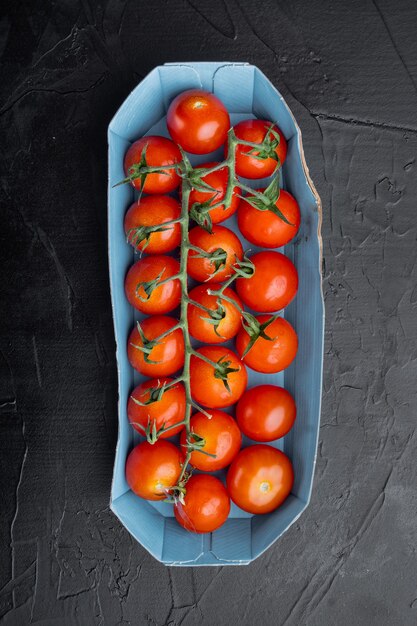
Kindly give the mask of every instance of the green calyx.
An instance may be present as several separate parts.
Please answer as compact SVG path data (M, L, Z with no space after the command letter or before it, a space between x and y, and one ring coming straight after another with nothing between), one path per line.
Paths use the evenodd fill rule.
M149 226L143 226L133 227L128 230L127 235L127 241L138 251L141 243L145 242L140 252L144 252L149 244L152 233L164 232L170 230L173 228L172 224L175 223L175 219L169 223L163 223L159 225Z
M289 225L293 226L293 225L276 205L280 195L280 191L278 179L276 176L263 192L256 192L246 196L245 197L241 196L246 202L256 209L262 211L270 211L273 213L283 221Z
M202 249L195 246L190 245L190 249L196 254L193 254L193 258L200 258L209 260L214 267L214 271L212 275L214 277L222 268L226 266L227 258L227 252L221 248L217 248L211 252L208 252Z
M212 220L209 212L211 211L212 205L211 199L202 203L193 203L193 204L190 210L190 218L196 222L199 226L211 234L212 232Z
M257 340L260 337L268 341L272 341L276 338L266 334L265 330L276 320L278 316L274 315L261 324L252 314L243 311L242 316L242 325L249 336L250 339L248 344L242 355L242 359L246 356Z
M159 338L153 339L148 339L145 335L143 331L139 322L137 322L137 329L139 333L142 343L142 345L139 345L131 343L132 346L139 350L143 353L145 362L152 364L156 364L159 362L150 359L150 355L154 347L160 344Z
M277 167L281 166L280 165L279 158L276 152L276 150L280 143L280 136L278 132L274 130L274 123L269 126L265 126L267 132L263 141L258 147L254 147L248 152L243 154L249 155L252 157L260 160L264 160L270 158L274 159L277 163Z
M240 367L238 368L233 368L229 366L233 363L224 356L219 359L215 365L214 370L214 378L222 380L225 387L228 392L231 393L229 382L229 376L231 373L235 373L240 371Z
M190 431L186 440L185 446L188 452L190 453L194 451L200 452L204 454L213 458L216 458L216 455L208 452L204 450L206 443L205 439L193 431Z
M216 309L211 309L207 310L209 317L204 316L200 316L205 322L212 325L215 333L220 339L224 337L218 332L218 328L221 322L226 316L226 310L222 304L219 297L217 300L217 305Z
M114 185L112 186L115 187L128 183L132 183L138 179L140 180L140 189L143 190L147 176L152 173L162 174L167 176L171 175L166 170L176 169L178 165L174 164L166 166L149 166L146 160L146 153L148 146L146 143L141 153L140 161L131 165L128 170L126 177Z

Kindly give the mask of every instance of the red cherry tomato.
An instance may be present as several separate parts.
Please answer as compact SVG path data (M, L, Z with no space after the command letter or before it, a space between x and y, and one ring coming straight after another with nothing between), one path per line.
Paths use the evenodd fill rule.
M199 474L191 477L186 484L186 491L184 504L178 502L174 507L174 513L178 523L187 530L198 533L205 533L212 532L219 528L226 520L230 511L230 498L224 486L219 479L211 475Z
M190 423L191 432L203 438L205 442L201 452L196 450L191 453L190 464L197 469L208 472L222 469L228 466L239 451L241 446L242 436L236 422L233 417L222 411L212 409L210 411L211 419L199 411L192 416ZM186 446L186 434L185 429L181 434L180 442L182 447ZM215 457L209 456L203 452L215 455Z
M289 322L279 317L265 329L265 332L272 340L267 340L259 336L248 352L243 358L245 364L256 371L264 373L276 373L288 367L295 358L298 346L298 338L293 328ZM239 355L242 356L250 340L249 336L246 330L242 328L239 332L236 338L236 348ZM255 318L261 325L269 319L270 315L260 315Z
M145 337L149 341L157 338L165 333L168 333L151 350L145 360L145 353L139 348L143 347L143 341L136 325L133 329L128 340L127 353L129 361L132 367L144 375L150 377L169 376L181 368L184 363L184 342L182 330L179 328L169 332L179 322L172 317L156 315L148 318L140 322L141 329Z
M197 340L207 343L221 343L235 337L241 326L241 313L239 307L242 308L239 298L232 289L226 288L223 293L225 297L234 300L237 304L235 305L228 301L209 294L209 290L218 290L222 285L210 282L210 285L198 285L189 292L189 299L214 312L213 317L206 311L198 306L190 303L188 306L188 323L189 333Z
M290 223L286 223L283 219L269 210L264 211L257 209L244 200L241 201L238 212L238 226L243 236L250 242L258 246L269 248L278 248L285 245L294 238L298 231L300 224L300 211L298 203L293 196L284 190L280 190L280 195L275 205ZM265 191L261 189L258 191Z
M192 189L189 198L190 209L195 202L201 204L210 200L211 205L215 204L225 197L229 175L228 170L225 166L224 168L203 176L202 180L217 191L203 191ZM237 186L233 188L231 203L228 208L223 204L209 211L209 215L213 224L216 224L224 221L234 214L238 208L239 204L239 196L240 190ZM197 166L203 168L209 169L219 164L216 162L210 162Z
M272 312L280 310L287 306L294 298L298 289L298 273L293 263L281 253L273 251L265 251L254 254L250 259L255 266L255 273L249 278L237 278L236 283L236 289L239 296L245 305L258 312Z
M194 227L189 233L189 240L191 244L201 249L205 252L212 253L217 249L221 249L226 252L226 259L217 272L215 262L206 258L199 258L197 252L193 250L189 252L187 268L190 276L200 282L207 282L212 281L221 282L232 274L232 268L236 261L243 259L243 249L239 239L231 230L223 226L215 225L212 229L212 234L199 226Z
M220 377L216 376L217 371L211 364L194 355L191 357L190 368L190 375L191 395L196 402L210 408L222 408L233 405L242 396L247 384L247 374L245 366L235 353L225 347L215 346L205 346L198 349L197 352L215 363L219 362L236 371L230 372L227 377L228 389Z
M132 204L125 216L124 224L127 240L134 246L136 250L142 251L146 250L146 254L161 254L169 252L173 250L180 245L181 237L181 229L179 223L163 226L166 222L170 222L179 218L181 212L181 208L178 202L169 196L159 195L152 196L144 196L138 201ZM143 227L148 227L150 226L161 226L161 230L150 233L148 237L143 237Z
M134 166L141 163L144 149L146 148L145 155L146 165L158 167L179 163L181 160L181 154L174 142L167 138L160 136L146 136L134 142L127 151L124 161L124 168L126 177L134 173ZM180 178L175 169L164 169L163 171L148 174L142 190L148 194L161 194L168 193L176 189L180 182ZM140 177L135 177L132 182L133 187L140 190L142 186Z
M277 160L271 157L257 158L260 154L259 150L249 154L254 148L244 145L238 145L235 152L236 158L236 171L237 175L250 179L263 178L268 177L273 174L277 166ZM257 144L261 144L267 135L270 140L274 140L272 133L267 130L271 128L271 122L263 120L250 119L239 122L233 129L237 138ZM272 129L280 136L280 144L275 148L275 152L280 161L281 165L285 162L287 151L287 142L281 130L274 124Z
M291 461L283 452L265 444L258 444L243 449L232 462L227 475L227 489L234 503L242 509L250 513L257 514L269 513L282 504L291 492L294 480L294 475Z
M130 304L138 310L146 314L162 314L170 312L179 305L181 298L181 285L179 279L175 278L155 287L148 298L142 285L138 290L138 284L149 282L155 280L159 283L178 274L180 267L179 263L173 257L162 255L153 255L139 260L130 268L126 276L125 283L125 290L126 296Z
M195 154L204 154L212 152L224 144L227 138L227 133L230 127L230 119L226 108L222 102L211 93L198 89L192 89L179 94L170 104L167 114L167 126L172 139L186 151Z
M174 426L185 419L186 399L184 386L181 382L171 386L169 385L173 382L171 378L161 377L160 378L147 380L136 387L132 392L129 398L127 408L128 419L133 427L140 433L144 435L146 427L155 425L157 431L163 428L168 429L157 436L160 438L167 438L179 433L184 427L183 423L175 427ZM160 399L152 402L148 403L151 399L150 388L159 390L167 386Z
M137 495L148 500L162 500L168 496L170 488L176 485L181 472L181 454L179 449L171 443L165 440L160 440L152 445L147 442L143 442L136 446L130 453L127 459L126 466L126 480L131 490Z
M272 385L260 385L247 390L243 395L236 406L236 417L238 425L245 435L255 441L262 442L268 442L285 436L293 426L296 416L296 406L292 395L284 388Z

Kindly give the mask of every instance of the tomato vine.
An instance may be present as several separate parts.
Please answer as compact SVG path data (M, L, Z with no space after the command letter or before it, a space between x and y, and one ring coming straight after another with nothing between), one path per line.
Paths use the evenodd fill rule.
M179 223L181 228L180 263L178 274L164 279L163 272L153 280L137 284L137 293L141 288L145 294L141 299L149 298L153 290L165 282L176 279L180 282L182 292L180 318L177 325L157 338L150 340L146 338L138 321L138 328L143 346L134 346L141 350L147 360L153 347L174 329L181 328L184 339L184 364L182 374L169 384L169 387L181 382L185 389L186 406L184 419L168 428L156 429L155 424L148 424L142 431L148 442L154 444L162 434L171 428L184 424L186 432L186 453L182 466L182 470L176 485L171 490L171 499L183 501L185 486L190 474L187 470L192 452L196 450L208 455L204 450L205 440L190 429L190 421L193 408L210 417L210 413L196 403L191 395L190 374L190 362L192 356L205 360L214 368L216 377L222 380L228 389L228 375L236 370L230 367L230 362L221 359L215 362L194 349L192 345L188 328L188 306L195 303L189 298L188 290L187 260L190 249L211 261L216 271L220 267L227 255L225 251L219 248L209 253L191 244L189 240L189 225L191 219L210 232L212 227L210 211L223 205L226 210L231 204L233 191L236 187L250 194L249 201L252 206L261 211L271 210L288 224L289 222L276 207L280 192L278 174L280 163L278 159L273 181L262 193L244 185L237 177L235 168L237 144L241 144L252 148L251 155L255 152L262 158L274 151L280 135L273 134L273 151L268 138L261 144L248 142L237 138L232 127L228 132L227 156L224 161L212 167L193 167L184 151L180 148L182 159L179 163L162 166L148 166L146 159L146 144L143 150L140 162L132 165L126 178L117 185L140 179L142 189L148 174L155 173L163 173L167 170L175 170L182 180L180 217L162 225L142 227L129 234L134 237L134 245L137 250L142 240L148 241L151 233L168 228L170 224ZM260 325L255 318L222 292L238 278L250 278L256 269L248 257L244 256L242 260L237 260L233 268L233 273L218 290L208 292L218 297L218 310L209 310L213 320L217 320L220 313L222 300L231 302L241 310L243 327L248 329L251 339L247 352L259 336L271 339L264 331L276 316L272 316L270 321ZM196 203L189 207L190 194L192 189L218 194L217 190L211 187L203 180L205 176L223 168L228 168L228 180L224 197L213 203L214 194L206 202ZM149 388L149 399L145 404L158 401L167 388ZM143 404L135 398L136 404Z

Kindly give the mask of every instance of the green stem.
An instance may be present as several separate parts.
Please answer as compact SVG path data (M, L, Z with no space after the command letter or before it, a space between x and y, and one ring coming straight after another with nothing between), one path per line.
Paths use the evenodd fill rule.
M192 356L196 356L195 357L200 359L210 365L211 365L215 370L218 364L207 357L201 353L195 350L192 350Z
M190 423L192 402L190 382L190 361L193 350L188 329L188 288L187 265L189 246L189 210L188 210L191 187L187 179L184 178L182 182L182 198L181 221L181 253L179 277L182 291L180 319L183 329L185 352L184 356L183 379L185 389L186 401L186 410L184 420L188 439L190 429ZM189 458L187 454L184 464L180 482L186 470Z
M248 186L241 182L239 182L239 184L240 188L255 197L257 197L261 199L265 199L265 197L263 193L252 188Z

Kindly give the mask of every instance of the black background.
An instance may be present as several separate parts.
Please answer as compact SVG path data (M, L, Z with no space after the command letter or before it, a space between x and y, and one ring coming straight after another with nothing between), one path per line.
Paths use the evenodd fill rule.
M416 495L417 266L416 221L417 203L417 3L387 0L349 1L204 0L12 1L3 3L0 25L1 85L1 334L0 440L1 452L0 622L6 625L225 625L232 623L292 626L409 625L417 623ZM311 506L272 549L246 568L169 569L158 563L130 538L108 507L116 433L116 362L109 293L106 237L107 123L131 90L153 67L165 61L244 60L258 65L282 92L301 126L309 169L323 201L324 282L326 326L322 421L314 489Z

